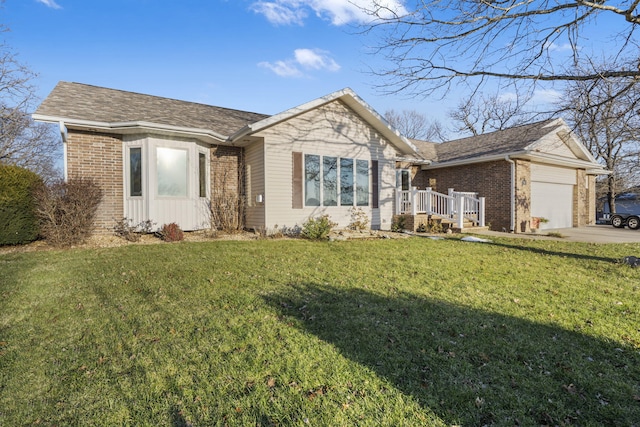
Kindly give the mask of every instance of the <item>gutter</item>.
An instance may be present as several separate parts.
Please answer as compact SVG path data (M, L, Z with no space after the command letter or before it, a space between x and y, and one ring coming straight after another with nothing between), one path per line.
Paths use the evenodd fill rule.
M515 180L516 176L515 163L510 157L509 155L504 156L504 160L510 163L511 174L510 203L511 208L510 211L510 231L512 234L515 230L515 207L516 203L515 202L516 184Z
M65 125L64 121L60 120L58 124L61 137L63 144L63 176L64 182L68 182L68 168L67 149L68 131Z
M197 139L210 139L216 141L215 143L222 143L227 142L228 137L206 129L191 128L154 123L142 121L116 122L102 122L77 119L65 122L65 118L37 114L33 114L32 118L36 121L48 123L60 123L64 122L65 127L79 128L86 129L86 128L106 131L118 132L124 134L138 132L142 129L151 132L170 133L194 137Z

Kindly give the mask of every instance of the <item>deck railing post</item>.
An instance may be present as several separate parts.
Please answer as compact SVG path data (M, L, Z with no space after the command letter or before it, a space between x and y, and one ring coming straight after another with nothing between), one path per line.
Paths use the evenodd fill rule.
M485 226L485 198L480 196L479 201L479 210L478 214L479 224L480 228Z
M448 191L448 196L449 196L447 204L448 204L447 208L449 212L447 212L450 217L453 217L455 213L455 201L454 203L455 196L455 192L453 188L449 188Z
M432 187L426 187L426 203L425 201L426 206L425 207L427 216L432 214Z
M457 218L458 228L462 230L464 226L464 210L465 196L461 194L457 200L458 217Z
M410 200L411 204L411 215L414 216L416 215L417 204L417 195L418 195L417 191L417 187L413 186L415 187L411 187L411 196Z

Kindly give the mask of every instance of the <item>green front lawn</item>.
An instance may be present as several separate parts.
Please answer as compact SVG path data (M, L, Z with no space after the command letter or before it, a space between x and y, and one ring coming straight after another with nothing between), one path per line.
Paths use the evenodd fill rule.
M380 240L318 243L298 240L188 243L126 246L121 248L0 254L0 425L269 426L562 425L640 425L640 271L616 262L625 255L640 255L640 245L598 245L494 238L494 244L415 238L404 240Z

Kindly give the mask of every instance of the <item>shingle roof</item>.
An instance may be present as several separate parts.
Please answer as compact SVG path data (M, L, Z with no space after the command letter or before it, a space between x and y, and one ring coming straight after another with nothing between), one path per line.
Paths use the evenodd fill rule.
M434 143L423 141L413 141L424 158L439 163L512 153L524 150L525 148L561 126L561 122L551 119L535 123L519 126L503 130L441 143ZM555 121L557 125L551 127Z
M60 82L37 109L36 114L46 116L110 123L125 122L147 122L173 126L211 130L223 135L230 135L247 125L269 117L269 115L255 113L172 99L76 83Z

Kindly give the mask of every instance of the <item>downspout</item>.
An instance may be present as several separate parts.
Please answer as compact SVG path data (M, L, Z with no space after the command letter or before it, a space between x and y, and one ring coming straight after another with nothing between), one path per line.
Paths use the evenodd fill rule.
M511 170L510 201L510 207L511 205L510 214L510 231L512 234L515 230L515 206L516 184L515 180L516 176L515 163L510 157L509 155L506 155L504 160L511 164L510 165Z
M64 182L68 182L68 170L67 153L67 149L68 131L63 121L59 121L59 129L61 137L63 144L63 174Z

